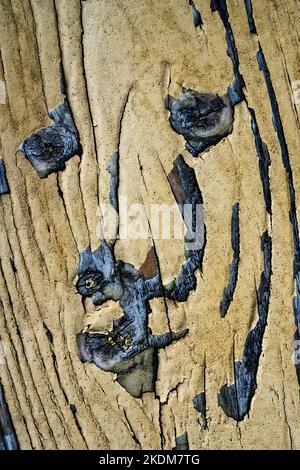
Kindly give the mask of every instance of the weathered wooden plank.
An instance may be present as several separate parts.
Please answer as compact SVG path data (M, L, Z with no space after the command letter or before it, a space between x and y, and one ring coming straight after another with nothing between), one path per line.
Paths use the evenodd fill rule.
M298 205L300 186L299 150L300 77L299 54L299 5L293 0L162 1L106 0L0 0L0 307L0 447L28 449L125 449L299 448L299 366L291 360L294 339L299 340L299 272ZM82 363L78 356L76 336L81 332L97 333L114 348L131 351L131 345L122 328L122 315L134 317L134 298L123 298L123 285L148 294L151 311L147 307L142 324L136 322L131 341L143 330L140 353L126 363L118 361L118 375L97 367L103 360ZM172 205L175 218L181 218L183 201L194 201L191 186L200 188L204 212L206 243L200 257L188 248L187 241L173 236L159 236L153 212ZM113 241L113 263L121 284L106 285L105 303L101 301L104 267L95 264L84 285L78 284L77 269L80 255L89 245L93 254L100 244L99 233L110 227L109 241ZM69 106L73 122L56 117L54 142L25 141L28 136L52 125L48 113ZM41 149L57 161L50 172L39 169L41 178L18 149L23 141L32 161L39 161ZM133 230L122 239L127 224L140 211L145 238L134 238ZM133 382L152 367L156 374L147 394ZM62 164L59 160L67 147L61 132L68 133L73 146ZM119 334L109 337L115 319ZM154 355L146 348L164 345ZM128 363L136 368L126 377ZM188 331L179 339L173 332ZM81 289L96 289L91 296ZM178 154L185 163L178 165ZM132 207L130 215L123 207Z

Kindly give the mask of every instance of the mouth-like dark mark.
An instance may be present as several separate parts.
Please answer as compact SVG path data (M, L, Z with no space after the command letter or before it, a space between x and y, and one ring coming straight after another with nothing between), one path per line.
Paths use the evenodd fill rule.
M129 334L123 334L123 335L113 331L109 331L106 336L107 344L104 348L105 351L111 347L112 348L117 347L123 351L127 351L129 347L133 344L133 340Z

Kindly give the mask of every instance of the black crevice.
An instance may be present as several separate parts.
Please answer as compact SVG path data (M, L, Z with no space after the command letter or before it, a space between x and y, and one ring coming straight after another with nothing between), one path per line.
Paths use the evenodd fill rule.
M107 169L110 175L110 182L109 197L110 203L117 213L119 213L119 200L118 196L119 186L119 154L120 153L116 152L111 156Z
M123 409L124 416L129 429L133 439L137 445L138 445L141 450L142 448L142 447L141 443L135 433L131 424L129 420L125 409Z
M263 337L267 323L270 295L272 268L272 241L267 231L261 236L261 248L263 255L263 263L264 267L260 279L260 283L256 293L257 299L258 313L259 317L255 326L248 334L246 340L241 361L234 362L234 383L228 386L227 383L221 387L218 396L218 402L227 416L232 418L237 421L242 421L250 409L251 402L257 387L256 379L262 348Z
M10 413L7 403L5 399L4 390L2 385L0 381L0 450L19 450L19 445L18 441L13 424Z
M233 31L230 24L229 17L226 0L211 0L211 4L210 4L212 12L218 11L220 17L223 23L225 30L225 37L227 44L227 54L230 58L232 62L234 74L235 78L233 84L229 85L228 90L231 100L234 105L245 99L243 89L245 86L244 78L243 77L239 70L239 59L234 37Z
M0 159L0 195L9 194L10 192L9 184L8 184L5 165L4 160Z
M53 335L52 333L45 323L43 321L43 327L46 335L50 343L53 344Z
M189 0L189 5L191 6L193 18L195 28L199 27L201 30L202 28L203 23L200 11L197 9L193 1L194 0Z
M239 203L236 202L232 207L231 228L231 243L232 247L233 255L229 270L229 278L228 283L223 292L223 295L220 304L220 314L222 318L225 317L233 298L238 278L238 273L240 257L240 243L239 220Z
M75 405L74 404L70 404L69 408L72 414L77 428L82 438L86 445L86 441L82 431L82 429L78 420L77 415L77 409Z
M295 337L296 340L300 338L300 258L299 235L299 230L296 207L296 200L292 168L290 162L289 154L284 131L279 108L275 92L270 74L264 54L260 44L257 54L257 59L259 66L264 78L267 89L272 110L272 119L275 131L277 136L281 151L282 162L286 172L288 184L290 203L289 216L292 227L294 251L293 269L293 273L295 284L295 295L293 299L293 309L296 328ZM300 386L300 364L295 364L298 383Z
M258 34L257 33L255 22L253 16L252 0L244 0L247 15L249 27L250 32L254 34Z
M259 162L259 166L260 176L262 184L265 203L266 210L268 214L272 217L272 202L270 186L269 171L269 166L271 165L271 161L268 150L267 146L263 141L261 137L254 110L248 107L249 111L251 115L251 127L255 140L255 145Z

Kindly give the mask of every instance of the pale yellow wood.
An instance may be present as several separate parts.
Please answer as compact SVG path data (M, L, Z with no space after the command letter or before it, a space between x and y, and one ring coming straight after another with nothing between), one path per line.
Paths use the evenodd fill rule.
M164 104L166 94L177 95L182 87L224 94L234 77L225 39L223 25L217 12L212 13L208 1L194 0L204 20L202 29L194 27L189 1L182 0L0 0L0 79L5 83L6 99L0 106L0 153L5 162L11 194L0 196L0 339L5 351L5 363L0 365L0 376L20 447L26 449L169 449L175 448L175 437L187 432L190 449L300 448L300 414L299 389L292 359L292 342L295 329L292 302L294 293L293 272L293 246L286 175L283 167L266 87L256 59L259 41L264 51L277 97L290 156L297 202L300 194L300 173L299 104L293 104L292 83L300 79L299 44L300 7L295 0L251 0L258 35L250 34L243 0L227 0L228 8L245 83L247 101L236 105L233 133L195 160L184 148L184 139L172 131ZM190 328L190 335L159 352L157 391L137 399L130 396L115 380L115 375L79 361L76 349L76 334L91 322L97 328L101 313L88 301L84 309L79 295L75 295L76 268L80 252L88 245L97 246L98 204L108 202L109 175L106 169L111 155L120 152L120 195L126 196L129 204L144 202L148 214L152 203L175 203L165 175L172 169L174 159L180 152L194 169L204 198L207 239L203 276L197 275L197 288L183 305L168 302L168 313L172 329ZM259 238L267 228L272 238L273 246L270 308L257 379L257 387L249 415L239 424L227 417L218 405L217 394L222 385L233 380L233 358L240 360L247 333L257 319L256 290L263 269ZM70 159L65 171L41 180L17 148L30 132L50 123L47 112L64 100L59 85L59 62L63 60L68 96L83 148L83 156ZM240 202L241 257L238 282L233 301L225 319L220 319L219 306L231 259L230 224L232 203ZM269 170L273 205L272 227L266 214L249 108L254 108L262 138L268 147L272 163ZM163 279L168 283L177 273L184 260L181 240L155 240ZM148 240L118 240L116 247L117 257L140 267L152 243ZM154 331L165 331L167 322L164 302L156 300L152 302L151 326ZM191 399L205 388L208 428L204 429ZM53 344L47 339L45 324L53 336ZM76 405L76 420L69 405ZM63 199L59 196L57 180L63 193Z

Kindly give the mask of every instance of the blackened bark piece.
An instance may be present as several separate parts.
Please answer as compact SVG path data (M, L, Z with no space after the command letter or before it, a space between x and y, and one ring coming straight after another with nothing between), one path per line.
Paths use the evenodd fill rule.
M2 385L0 381L0 450L18 450L19 446L17 438L12 421L9 409L7 403L5 399L4 390Z
M263 258L264 268L261 274L260 283L257 293L258 319L254 328L248 333L244 347L242 360L234 363L234 375L235 379L233 384L228 386L227 384L223 385L220 390L218 396L218 402L224 411L226 415L237 421L241 421L250 410L251 402L257 387L256 379L262 347L263 338L267 322L269 306L271 278L272 272L272 240L266 231L261 238L261 247L263 254Z
M223 292L223 295L220 304L220 314L222 318L225 316L233 299L233 297L237 283L238 278L238 274L240 255L240 245L239 222L239 203L235 203L232 208L231 227L231 242L233 254L232 262L231 262L229 270L229 278L228 283Z
M9 194L10 192L10 191L7 179L5 165L4 161L1 158L0 161L0 195Z
M186 141L186 148L195 158L201 152L207 148L218 143L223 138L232 132L233 122L233 109L231 101L227 94L221 97L216 94L210 93L199 93L190 89L183 89L183 92L175 99L169 95L166 100L166 106L170 113L170 123L173 130L184 137Z
M64 170L66 167L65 163L74 156L82 154L82 150L77 129L74 122L70 107L66 101L48 113L50 118L55 122L46 128L42 128L27 137L20 146L19 149L25 156L36 170L40 178L45 178L52 173Z

